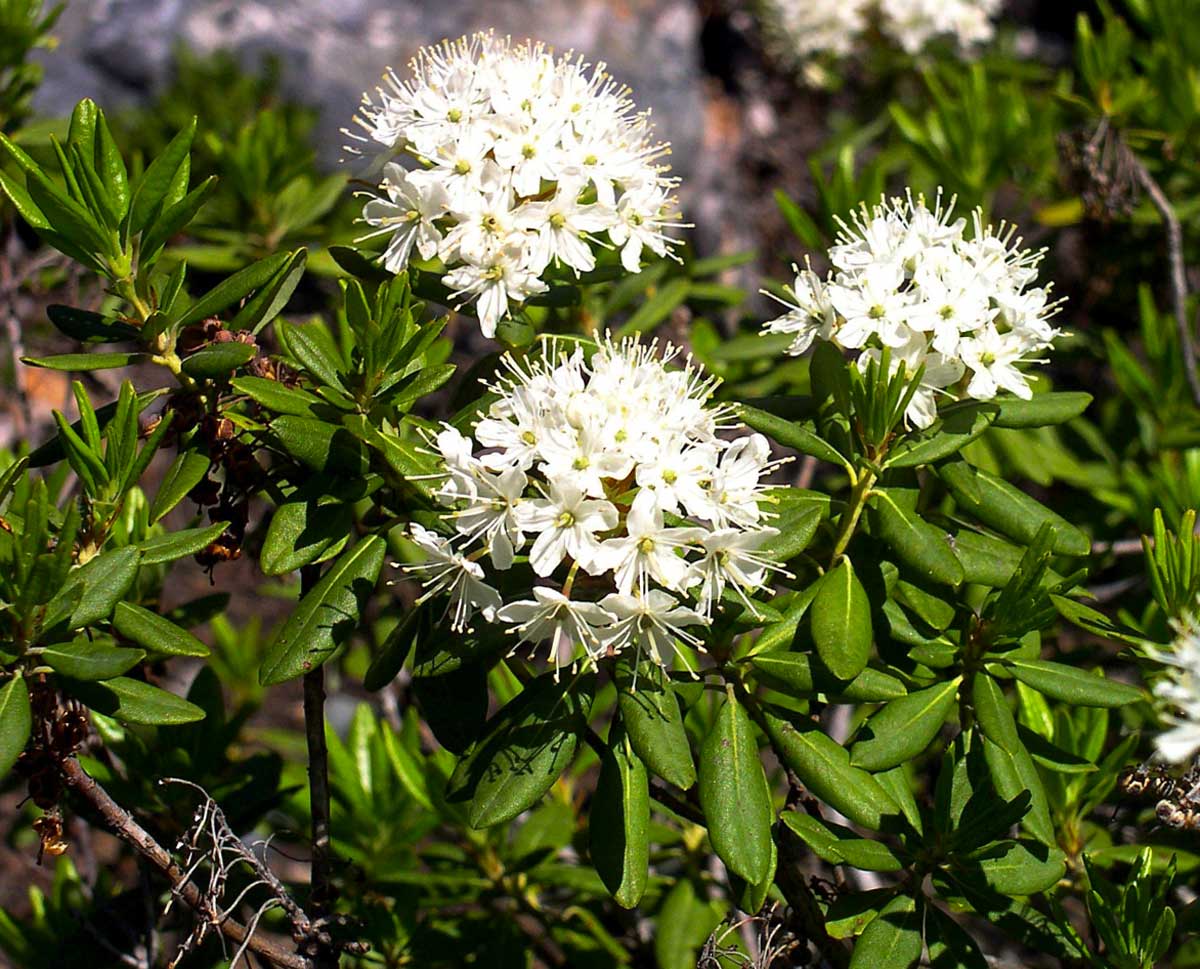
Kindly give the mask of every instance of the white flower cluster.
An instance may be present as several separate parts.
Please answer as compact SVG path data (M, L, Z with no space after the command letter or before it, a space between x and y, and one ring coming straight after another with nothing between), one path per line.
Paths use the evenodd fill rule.
M927 427L936 419L938 394L956 397L953 386L972 399L990 400L1003 390L1028 400L1032 392L1018 364L1037 361L1036 354L1050 347L1059 331L1048 322L1059 306L1050 300L1050 287L1033 286L1044 251L1024 250L1013 226L986 227L978 210L973 215L969 237L965 218L952 219L953 202L944 208L939 197L933 210L912 194L857 211L828 254L833 268L824 280L810 268L798 269L786 314L765 324L762 332L793 334L788 354L802 355L818 337L848 350L859 350L860 369L889 347L892 372L904 366L911 375L923 367L923 379L905 415L910 426Z
M558 57L539 43L515 45L488 32L422 50L411 64L412 78L403 82L389 70L380 89L364 96L356 121L362 132L345 131L360 144L346 147L351 153L378 155L384 163L377 196L366 203L362 219L375 229L365 237L390 236L382 261L388 272L401 272L416 251L423 260L439 259L447 270L442 280L459 299L475 301L484 335L491 337L512 306L546 290L546 269L561 264L577 274L595 268L594 244L619 247L624 269L637 273L644 248L661 256L670 253L675 181L660 162L669 147L653 140L648 114L637 112L627 89L613 82L600 63L593 68L570 54Z
M882 34L909 54L917 54L937 37L952 36L960 49L966 50L991 40L994 34L993 19L999 12L1004 0L763 0L765 23L787 55L803 62L819 55L842 57L850 54L858 47L872 22L877 23Z
M1183 763L1200 754L1200 618L1193 616L1178 624L1176 638L1171 648L1151 650L1150 656L1165 665L1167 675L1157 683L1154 689L1155 694L1170 710L1171 728L1157 736L1155 743L1159 756L1169 763Z
M696 648L702 644L691 628L704 626L728 587L753 609L748 596L779 568L759 549L777 530L768 526L760 502L763 475L773 468L766 439L756 433L727 440L718 433L732 427L727 409L708 403L717 380L704 376L687 357L679 369L666 366L679 353L674 347L606 339L588 360L582 348L524 359L506 358L509 375L490 389L498 396L470 438L447 426L432 441L446 469L438 493L457 534L452 540L414 524L411 538L426 552L426 562L411 567L432 595L449 592L455 630L462 630L477 611L485 620L510 625L520 644L550 642L557 663L563 655L586 662L628 651L666 666L679 639ZM518 564L525 555L535 583L518 601L504 602L494 580Z

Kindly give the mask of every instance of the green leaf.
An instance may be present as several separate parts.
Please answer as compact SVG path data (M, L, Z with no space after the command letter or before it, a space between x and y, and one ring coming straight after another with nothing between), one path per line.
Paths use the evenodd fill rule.
M386 554L386 541L379 536L373 535L365 538L342 555L309 593L302 598L268 650L260 674L260 683L265 686L274 685L299 676L323 664L354 632L366 602L373 590Z
M1051 594L1049 599L1061 616L1081 628L1098 636L1140 647L1146 643L1146 638L1136 630L1115 621L1097 610L1077 601L1064 596Z
M650 810L647 771L623 732L615 728L602 761L589 815L589 842L592 861L604 884L618 904L627 909L635 907L643 896L648 880Z
M1118 707L1138 702L1144 698L1142 691L1134 687L1073 667L1047 661L1019 659L1003 660L1005 666L1020 681L1049 697L1080 706L1107 707Z
M229 325L230 330L248 330L256 334L266 325L274 320L284 308L304 275L308 251L302 248L290 254L289 259L243 308Z
M0 779L4 778L26 746L32 729L32 716L28 689L23 676L15 675L0 687Z
M179 453L166 472L151 507L150 516L151 522L157 522L179 504L187 495L205 476L211 466L211 460L208 455L197 450L187 450Z
M265 538L261 555L260 566L265 575L282 575L329 557L347 542L354 531L352 506L341 502L312 499L283 502L274 512Z
M149 264L160 250L165 245L194 219L199 211L216 190L218 183L217 176L211 175L182 198L165 209L143 237L140 255L143 265Z
M685 791L696 782L696 771L678 700L672 683L659 665L646 660L635 668L629 659L623 656L615 663L614 678L618 693L618 704L624 726L634 750L642 761L658 776Z
M97 353L65 354L40 358L23 357L22 362L29 366L61 371L85 372L126 367L139 363L148 358L145 354L134 352L104 352Z
M312 418L320 418L317 409L323 405L322 399L313 394L299 389L286 387L278 381L250 376L239 376L230 381L233 389L250 397L261 406L274 413Z
M369 457L361 442L345 428L314 419L285 415L272 420L269 426L270 432L285 452L314 471L324 471L343 477L362 477L369 469Z
M629 318L617 331L615 335L617 339L650 331L664 320L679 306L686 300L691 284L689 279L677 278L667 282L655 291Z
M854 948L848 969L906 969L916 964L922 953L922 940L921 921L916 912L916 904L913 898L901 896L890 901L867 926Z
M1058 849L1034 842L1008 842L997 857L985 857L977 862L987 884L995 891L1008 896L1027 896L1048 890L1064 875L1066 867L1063 853Z
M962 510L975 516L978 520L1025 545L1032 545L1042 525L1049 524L1053 531L1052 550L1058 554L1084 556L1090 553L1091 545L1086 535L1064 519L1007 482L987 472L973 468L961 460L939 467L938 472Z
M957 587L964 579L964 570L951 547L947 533L925 521L914 511L917 497L915 490L889 489L885 491L877 491L871 500L875 529L886 544L894 550L901 561L928 579Z
M125 677L119 677L99 683L91 683L69 680L63 682L64 690L81 701L91 709L130 724L161 725L176 725L199 721L206 716L203 709L171 693L141 681Z
M468 818L471 827L480 828L507 822L538 802L573 758L590 703L591 676L573 690L570 683L556 683L548 673L529 685L491 720L488 732L460 762L447 787L448 800L470 799Z
M74 601L74 606L70 613L70 628L75 629L86 627L108 619L116 605L130 589L136 577L140 564L140 551L132 547L125 547L101 554L70 574L63 588L48 605L44 625L47 629L66 617L66 611ZM74 600L75 593L80 597Z
M279 321L274 329L284 349L309 373L321 383L339 390L343 389L340 373L346 366L339 349L323 323L316 321L300 326Z
M196 121L194 117L187 127L178 133L149 165L133 189L129 220L131 234L135 234L145 229L171 188L181 167L186 165L196 128Z
M229 522L219 521L211 525L157 535L143 540L135 546L142 551L141 565L155 565L167 563L195 554L207 547L218 539L229 526Z
M812 635L819 656L833 675L842 680L852 680L864 669L870 656L872 634L869 602L864 588L856 576L850 559L844 557L838 566L824 576L812 606Z
M1038 394L1026 401L1016 397L1000 397L993 402L1000 408L995 420L995 426L1005 428L1028 428L1060 424L1082 414L1092 402L1092 395L1084 392L1050 392Z
M781 816L781 820L824 860L832 864L845 863L862 870L886 872L901 871L904 866L900 858L883 843L867 838L862 838L851 829L793 811L785 811Z
M268 282L293 257L294 253L276 253L250 265L224 280L190 306L175 323L181 328L219 314Z
M102 639L95 641L82 638L73 642L45 647L41 653L41 659L61 675L80 681L95 681L112 679L125 673L143 660L146 654L143 650L116 646Z
M956 453L981 435L992 424L997 412L997 406L991 402L970 401L951 405L941 410L939 423L925 432L908 436L889 451L885 465L891 468L907 468L930 464Z
M764 710L764 723L773 748L785 765L792 769L814 795L856 823L873 830L881 830L885 816L898 814L898 808L882 786L866 771L851 765L848 752L816 727L807 724L798 726Z
M755 885L766 878L770 862L771 827L774 817L770 792L759 756L754 728L745 710L731 694L723 704L701 750L699 778L699 799L708 823L709 837L715 851L729 869Z
M257 353L257 347L251 344L234 341L209 344L182 360L182 370L186 375L199 379L211 379L225 376L253 359Z
M851 764L872 771L887 770L915 757L925 749L937 735L955 705L961 676L952 680L917 691L887 703L867 723L864 729L873 735L857 741L851 749Z
M150 653L166 655L200 657L209 656L209 648L194 636L166 618L133 603L122 602L117 604L112 617L112 626L121 636L137 644Z
M47 307L47 315L52 324L64 334L81 342L118 342L138 339L139 330L120 321L86 310L59 304L53 304Z
M892 675L867 667L850 682L839 682L818 660L815 664L808 654L794 652L754 653L749 659L760 678L769 685L798 698L815 693L828 694L833 702L875 702L891 700L905 696L907 691L903 682Z
M400 671L413 646L429 635L433 626L432 611L425 605L415 606L407 612L402 620L388 636L364 676L364 688L371 691L379 690L391 682Z
M759 546L759 551L781 562L786 562L807 548L816 534L821 521L829 517L829 499L827 495L798 488L773 488L765 492L761 497L775 515L769 521L769 525L778 530L779 534L768 538Z
M1002 798L1009 801L1027 791L1031 799L1029 810L1021 820L1022 827L1044 844L1054 844L1056 840L1055 830L1050 814L1045 789L1033 761L1023 746L1008 751L985 735L984 740L984 754L994 786Z
M846 467L846 459L832 446L819 437L811 421L795 422L745 404L739 404L736 408L737 414L747 426L770 437L780 444L838 466Z

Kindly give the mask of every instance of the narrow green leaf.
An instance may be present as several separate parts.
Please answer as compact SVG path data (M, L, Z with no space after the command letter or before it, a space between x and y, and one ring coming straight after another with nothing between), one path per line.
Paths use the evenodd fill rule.
M126 677L119 677L102 682L92 683L70 680L63 681L64 690L81 701L90 708L125 723L153 725L177 725L199 721L206 716L203 709L174 694L141 681Z
M26 746L32 729L32 716L28 689L23 676L15 675L0 687L0 779L4 778Z
M141 565L155 565L167 563L195 554L217 540L228 527L228 522L219 521L210 525L161 534L143 540L135 546L142 552Z
M206 379L225 377L254 358L257 352L257 346L235 341L209 344L185 358L182 363L182 371L193 378Z
M1009 483L985 471L973 468L965 462L957 461L940 467L937 471L964 512L970 513L983 523L1026 545L1032 545L1043 524L1049 524L1053 531L1052 550L1058 554L1082 556L1090 553L1091 545L1086 535L1064 519Z
M112 617L112 627L123 637L137 644L151 653L165 655L202 657L210 655L208 647L197 638L168 619L133 603L122 602L117 604Z
M239 376L230 381L233 389L250 397L261 406L274 413L319 419L319 413L317 409L323 407L323 401L315 395L303 390L286 387L277 381L253 376Z
M1049 697L1080 706L1109 707L1118 707L1138 702L1144 698L1142 691L1134 687L1076 668L1053 662L1023 659L1011 659L1003 663L1018 680Z
M871 501L874 522L880 538L897 553L900 560L926 578L957 587L964 579L964 570L951 547L947 533L922 519L915 511L916 492L905 489L890 489L876 492Z
M150 510L150 518L152 522L157 522L179 504L187 495L206 475L211 465L211 461L208 455L194 450L187 450L179 453L165 474Z
M771 826L774 818L770 792L759 756L754 728L746 710L730 695L721 708L701 750L699 778L699 798L708 823L709 837L715 851L728 868L756 885L766 877L770 861Z
M785 765L792 769L814 795L856 823L873 830L881 830L885 816L899 813L896 805L880 784L866 771L851 765L848 752L814 726L799 726L764 710L764 723L773 748Z
M917 916L914 898L901 896L890 901L867 926L854 948L848 969L908 969L916 964L922 953L922 940L921 919Z
M133 189L129 220L131 234L135 234L145 229L167 195L182 165L186 165L196 128L196 120L194 117L189 125L172 139L164 149L149 165Z
M194 189L164 211L155 221L153 226L143 236L141 255L144 264L154 259L158 252L190 223L215 191L218 183L216 175L207 178Z
M580 684L555 683L549 673L528 686L491 720L487 734L459 764L447 787L447 797L453 801L471 797L468 818L472 827L479 828L507 822L538 802L572 760L590 703L593 678L588 676Z
M749 659L763 682L799 699L816 692L825 694L834 702L876 702L892 700L905 696L907 691L903 682L890 674L867 667L850 682L839 682L817 659L816 663L808 654L793 652L754 653Z
M592 861L605 886L618 904L627 909L635 907L643 896L648 880L650 806L647 771L623 732L615 728L602 762L589 814L589 842Z
M176 322L180 328L217 315L265 284L293 257L292 253L284 252L274 254L248 266L221 282L190 306Z
M57 329L73 339L83 342L124 342L138 339L138 330L120 321L89 311L59 304L53 304L47 307L47 316Z
M995 403L972 401L950 405L939 413L939 423L925 432L908 436L889 451L886 466L892 468L916 467L934 463L956 453L981 435L993 422L998 410Z
M288 260L242 309L228 326L232 330L248 330L256 334L281 313L304 275L308 251L302 248L291 253Z
M104 352L95 353L65 354L40 358L23 357L22 362L30 366L60 371L83 372L117 368L130 366L147 359L145 354L134 352Z
M1007 896L1029 896L1048 890L1064 875L1066 868L1064 854L1057 848L1052 848L1036 842L1009 842L998 856L982 858L978 863L987 885L995 891Z
M961 676L952 680L923 689L887 703L868 721L864 729L872 736L856 741L851 750L851 764L872 771L887 770L915 757L925 749L937 735L955 705Z
M812 635L819 656L833 675L842 680L851 680L864 670L870 655L872 634L869 602L865 590L856 576L850 558L843 558L839 565L823 577L812 607Z
M102 639L95 641L82 638L74 642L44 647L40 658L61 675L80 681L94 681L107 680L122 675L142 661L146 655L143 650L120 647Z
M391 682L400 671L413 647L429 635L433 627L433 613L426 604L409 609L402 620L388 636L364 676L364 687L371 691L379 690Z
M677 278L667 282L655 291L618 329L615 335L618 339L636 334L649 332L662 322L687 299L691 281L683 278Z
M48 605L44 624L47 629L67 616L65 609L73 600L75 594L79 596L70 612L70 628L76 629L86 627L108 619L116 605L126 594L135 580L140 564L140 551L132 546L103 553L71 573L64 587Z
M629 658L618 657L614 670L614 678L618 693L618 703L623 723L634 750L640 758L657 776L682 789L687 790L696 782L696 770L678 701L672 682L657 664L645 660L635 668Z
M1029 428L1060 424L1082 414L1092 402L1092 395L1084 392L1049 392L1034 395L1029 401L1014 397L1000 397L995 402L1000 408L995 420L995 426L1005 428Z
M265 575L282 575L331 556L348 541L353 532L353 506L342 502L312 499L285 502L277 507L271 519L264 542L259 565Z
M373 590L385 557L387 543L379 536L373 535L365 538L342 555L309 593L303 597L267 651L260 674L260 682L265 686L274 685L299 676L325 662L354 632L366 601Z
M784 419L766 411L740 403L736 408L738 415L747 426L772 438L780 444L838 466L846 466L846 459L832 446L819 437L811 421L797 422Z

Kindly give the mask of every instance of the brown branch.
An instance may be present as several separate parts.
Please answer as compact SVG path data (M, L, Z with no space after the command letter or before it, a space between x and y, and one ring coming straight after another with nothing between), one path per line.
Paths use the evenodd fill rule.
M778 854L775 882L787 902L798 933L816 949L836 969L846 969L849 964L849 953L841 942L828 935L823 914L804 876L802 866L806 851L800 839L782 822L777 822L773 831Z
M311 906L314 918L319 922L329 916L334 896L333 883L334 858L331 841L331 801L329 781L324 707L326 696L324 686L324 667L320 665L303 676L303 700L312 824L311 841ZM337 969L340 960L337 947L322 945L316 959L316 969ZM307 566L301 570L301 597L309 592L320 578L319 567Z
M61 762L60 769L65 784L96 809L110 829L162 873L170 881L172 894L181 899L204 918L208 919L232 942L245 946L257 955L282 969L317 969L311 960L251 931L232 918L220 918L212 903L196 885L188 879L167 850L163 847L85 771L74 757Z
M1194 403L1200 407L1200 373L1197 366L1197 357L1187 313L1187 282L1183 251L1182 227L1172 205L1161 188L1140 159L1130 152L1135 174L1139 183L1146 192L1163 222L1166 229L1173 311L1184 360L1185 373Z

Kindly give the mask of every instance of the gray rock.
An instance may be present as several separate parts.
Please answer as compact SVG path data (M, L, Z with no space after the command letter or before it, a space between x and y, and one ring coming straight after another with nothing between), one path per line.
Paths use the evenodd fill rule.
M58 26L59 48L45 55L46 79L37 99L38 110L48 114L66 113L82 95L106 105L134 103L162 87L169 79L173 50L181 41L197 51L232 50L251 68L267 54L278 54L283 66L286 92L322 110L320 157L329 165L340 155L341 129L353 114L363 90L374 86L388 65L401 69L421 45L481 29L543 40L560 49L575 49L590 61L606 61L612 74L632 88L638 105L651 108L662 136L674 144L674 166L686 177L702 143L703 94L698 42L699 18L690 0L428 0L401 2L375 0L71 0Z

